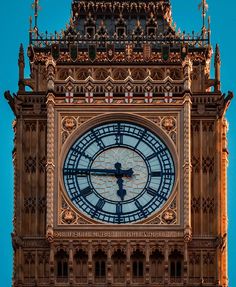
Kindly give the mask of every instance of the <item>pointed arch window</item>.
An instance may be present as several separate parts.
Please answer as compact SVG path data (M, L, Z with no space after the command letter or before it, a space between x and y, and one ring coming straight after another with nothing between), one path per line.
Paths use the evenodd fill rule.
M139 250L137 250L132 254L131 258L132 264L132 270L133 282L143 282L144 276L144 271L145 257L143 253Z
M58 280L64 282L68 277L68 256L67 252L61 249L61 250L58 251L55 256L56 266L56 275L58 279L65 279L63 280Z
M85 25L84 27L85 31L85 35L89 37L89 38L93 38L96 32L96 23L94 19L92 18L91 14L89 14L87 20L85 21Z
M75 253L74 260L74 273L76 278L76 282L82 283L86 283L87 281L87 275L88 271L87 270L88 260L88 256L86 252L80 249Z
M99 249L94 255L93 257L94 265L94 271L95 281L98 282L105 282L106 276L106 263L107 257L104 251L103 251Z
M151 254L150 259L150 267L151 281L157 283L161 283L163 282L164 268L164 257L163 253L158 250L156 250Z
M117 251L116 250L112 256L113 270L114 282L117 283L121 283L125 282L126 266L126 256L123 251L122 252L119 248Z
M115 26L115 30L117 35L119 38L124 37L127 33L127 27L125 22L122 16L122 14L120 14L120 16Z
M152 12L146 26L146 32L147 36L152 37L154 37L156 35L157 27L157 23L154 17L153 13Z
M170 276L171 278L175 278L177 279L182 277L183 273L182 268L183 270L183 257L182 253L175 249L175 250L172 251L169 257L169 261L170 263L169 268Z

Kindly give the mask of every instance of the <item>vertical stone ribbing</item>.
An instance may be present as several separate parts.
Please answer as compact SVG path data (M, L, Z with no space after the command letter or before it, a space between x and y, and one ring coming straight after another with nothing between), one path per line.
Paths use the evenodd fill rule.
M182 63L184 75L184 87L185 91L184 100L184 126L183 128L184 142L183 146L184 150L183 154L184 154L183 172L183 176L184 182L183 181L184 197L184 233L185 241L189 241L192 237L191 222L191 81L192 63L190 59L187 57Z
M183 183L184 191L184 223L185 235L186 239L190 237L191 237L191 208L190 204L191 200L191 103L190 94L186 93L188 94L185 94L184 105L184 156L183 175L184 185Z
M227 144L228 146L227 140L228 124L226 119L224 118L222 122L222 155L221 172L222 170L221 179L221 214L222 224L220 232L221 240L220 250L222 258L221 259L222 264L221 268L222 272L222 286L227 287L228 285L228 273L227 252L227 243L226 239L228 226L227 202L227 179L228 157L228 149Z
M55 68L56 64L52 58L49 58L46 64L47 74L47 88L48 92L46 106L47 104L47 228L46 235L48 240L51 241L53 240L53 205L54 183L54 175L55 169L54 156L55 158L54 149L54 124L55 126L54 119L54 108L55 102L53 90L54 90Z
M54 173L55 169L54 158L54 104L55 104L54 100L54 96L51 92L47 96L47 230L46 234L49 241L52 241L53 237L53 201L54 181Z

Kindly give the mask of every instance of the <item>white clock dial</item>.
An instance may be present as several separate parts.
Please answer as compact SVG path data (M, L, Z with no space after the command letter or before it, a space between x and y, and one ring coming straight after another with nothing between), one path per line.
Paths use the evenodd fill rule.
M136 152L128 148L119 147L106 150L99 154L95 159L91 167L93 169L114 169L114 163L118 162L122 164L122 169L127 170L132 166L133 173L132 177L123 177L124 182L123 186L126 191L125 201L131 199L137 196L145 187L147 183L148 177L148 169L146 164L141 156ZM102 176L91 174L91 182L95 190L101 195L105 198L115 201L120 201L120 198L117 193L118 186L117 185L117 178L112 175Z

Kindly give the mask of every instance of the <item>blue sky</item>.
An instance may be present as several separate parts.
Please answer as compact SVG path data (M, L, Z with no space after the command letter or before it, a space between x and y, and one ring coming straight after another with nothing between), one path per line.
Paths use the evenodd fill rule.
M26 50L28 43L28 38L29 16L33 14L31 8L32 0L19 0L15 1L1 1L0 18L1 23L0 28L1 41L0 50L1 59L0 78L0 132L1 136L0 163L1 178L0 195L1 210L0 223L0 270L1 286L6 287L11 286L12 266L12 254L10 236L12 228L13 196L13 176L11 155L13 138L12 127L13 115L3 96L4 90L9 90L12 92L17 92L18 73L17 62L19 46L22 41ZM219 43L221 52L222 64L222 91L226 93L229 90L236 91L236 81L235 76L236 72L236 39L235 35L236 19L236 2L233 0L208 0L212 31L212 45ZM236 171L236 150L235 146L236 122L236 99L234 99L227 113L227 118L230 124L229 135L228 134L230 155L228 178L229 178L228 185L229 235L229 271L230 287L236 286L235 261L233 261L236 256L236 220L234 203L236 200L234 174ZM50 32L63 29L70 15L70 6L71 0L40 0L42 9L39 16L39 27L41 31L47 30ZM173 13L173 17L178 27L187 32L200 31L202 22L200 13L198 9L199 0L172 0Z

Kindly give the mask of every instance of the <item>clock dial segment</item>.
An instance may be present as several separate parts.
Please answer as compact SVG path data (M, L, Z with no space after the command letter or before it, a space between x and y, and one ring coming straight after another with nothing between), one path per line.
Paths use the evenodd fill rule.
M161 208L165 203L172 192L175 180L175 170L173 158L166 144L156 135L149 130L136 124L125 122L115 122L103 124L91 129L82 136L76 140L69 150L65 159L63 167L63 176L66 192L73 203L80 211L94 219L104 222L121 224L135 222L144 219Z

